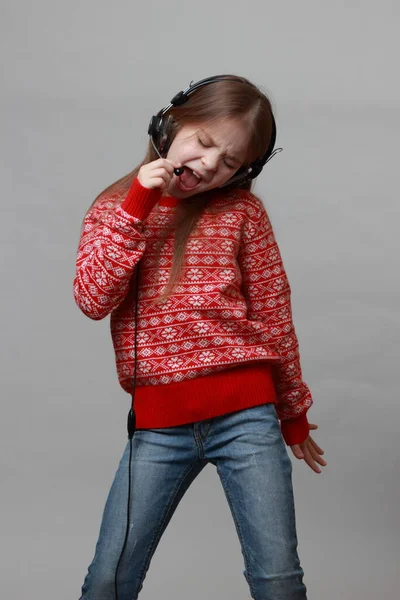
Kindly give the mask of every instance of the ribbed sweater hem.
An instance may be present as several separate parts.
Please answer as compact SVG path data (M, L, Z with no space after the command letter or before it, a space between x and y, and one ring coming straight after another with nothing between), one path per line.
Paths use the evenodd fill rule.
M129 190L127 195L121 205L121 207L124 211L140 220L144 220L149 214L154 207L161 198L161 190L158 188L152 189L142 186L137 177L135 177Z
M134 398L134 408L136 416L136 429L161 428L186 424L211 418L263 404L272 403L276 404L277 400L271 367L267 361L236 366L232 368L182 382L162 385L136 386ZM281 431L287 445L299 444L307 438L309 430L306 414L302 414L299 418L281 422Z

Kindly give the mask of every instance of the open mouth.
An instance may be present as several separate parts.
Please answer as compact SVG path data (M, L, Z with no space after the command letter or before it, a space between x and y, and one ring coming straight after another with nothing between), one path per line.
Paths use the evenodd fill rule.
M191 190L197 187L201 183L202 179L198 174L188 167L184 165L182 175L178 178L183 187Z

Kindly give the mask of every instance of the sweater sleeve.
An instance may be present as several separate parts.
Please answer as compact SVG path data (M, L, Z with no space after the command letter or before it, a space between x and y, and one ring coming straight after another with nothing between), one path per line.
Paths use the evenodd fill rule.
M115 200L106 197L98 200L85 217L78 246L76 264L76 273L73 284L73 291L75 302L85 315L94 320L101 320L120 305L128 293L130 281L135 269L145 250L146 243L143 231L143 222L161 197L161 190L144 188L136 178L122 203L115 205Z
M287 445L300 444L309 436L309 426L306 413L313 403L310 390L303 380L300 362L299 345L292 317L291 290L278 245L269 218L261 201L257 199L257 207L244 226L238 260L242 275L242 290L247 303L249 320L258 320L268 325L268 335L270 335L270 346L281 358L273 364L273 374L277 397L276 411L281 423L281 431Z

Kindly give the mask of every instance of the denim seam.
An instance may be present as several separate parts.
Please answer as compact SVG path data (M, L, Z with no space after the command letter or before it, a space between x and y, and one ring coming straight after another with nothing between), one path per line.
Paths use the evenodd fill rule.
M205 455L204 450L204 445L203 443L205 439L202 435L198 428L196 426L196 422L193 426L193 432L196 445L196 446L198 450L200 459L204 460Z
M175 487L170 501L167 506L161 519L160 524L149 546L145 562L139 577L139 585L143 582L143 578L149 568L149 564L152 556L152 551L159 541L163 531L164 525L177 494L183 484L188 476L199 463L204 462L201 460L197 460L196 463L192 464L184 474Z
M219 470L219 475L224 486L225 493L230 506L233 518L240 540L243 552L245 562L245 566L248 576L249 581L248 582L250 589L251 594L254 599L254 595L255 591L252 578L250 564L247 554L246 547L242 534L239 522L236 517L235 511L233 506L228 488L226 484L226 480L223 474Z

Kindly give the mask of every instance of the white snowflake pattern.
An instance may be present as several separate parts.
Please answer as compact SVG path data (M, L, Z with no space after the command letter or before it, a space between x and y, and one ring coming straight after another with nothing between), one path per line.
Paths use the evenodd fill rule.
M223 215L223 216L221 220L228 225L232 225L236 223L238 221L238 217L235 215L231 213L230 213Z
M197 296L193 296L189 297L188 302L190 304L193 306L198 307L203 306L206 301L204 297L199 295L195 295Z
M208 351L203 351L205 352L201 352L199 356L199 360L204 363L209 363L213 362L216 358L216 357L215 353Z
M207 323L201 322L199 322L193 326L193 330L200 335L203 335L209 332L210 331L210 327Z
M163 337L169 341L173 340L177 335L178 331L174 328L168 327L161 331L162 338Z
M203 276L203 271L200 269L196 268L192 268L187 271L186 276L189 280L194 281L199 281Z
M187 250L192 251L190 252L196 253L203 249L203 244L200 240L192 239L188 241L187 246Z
M242 350L238 348L234 348L232 352L232 356L239 360L244 358L246 355L246 353Z
M172 357L166 361L169 368L174 369L179 368L185 362L179 357Z
M107 277L105 273L101 271L97 271L94 276L96 283L100 286L98 287L102 287L106 286L107 282Z
M137 333L137 341L138 345L145 345L149 340L150 339L148 334L146 332L142 331Z
M219 278L223 281L227 282L228 281L233 281L234 279L234 274L233 270L229 269L224 269L219 272Z

